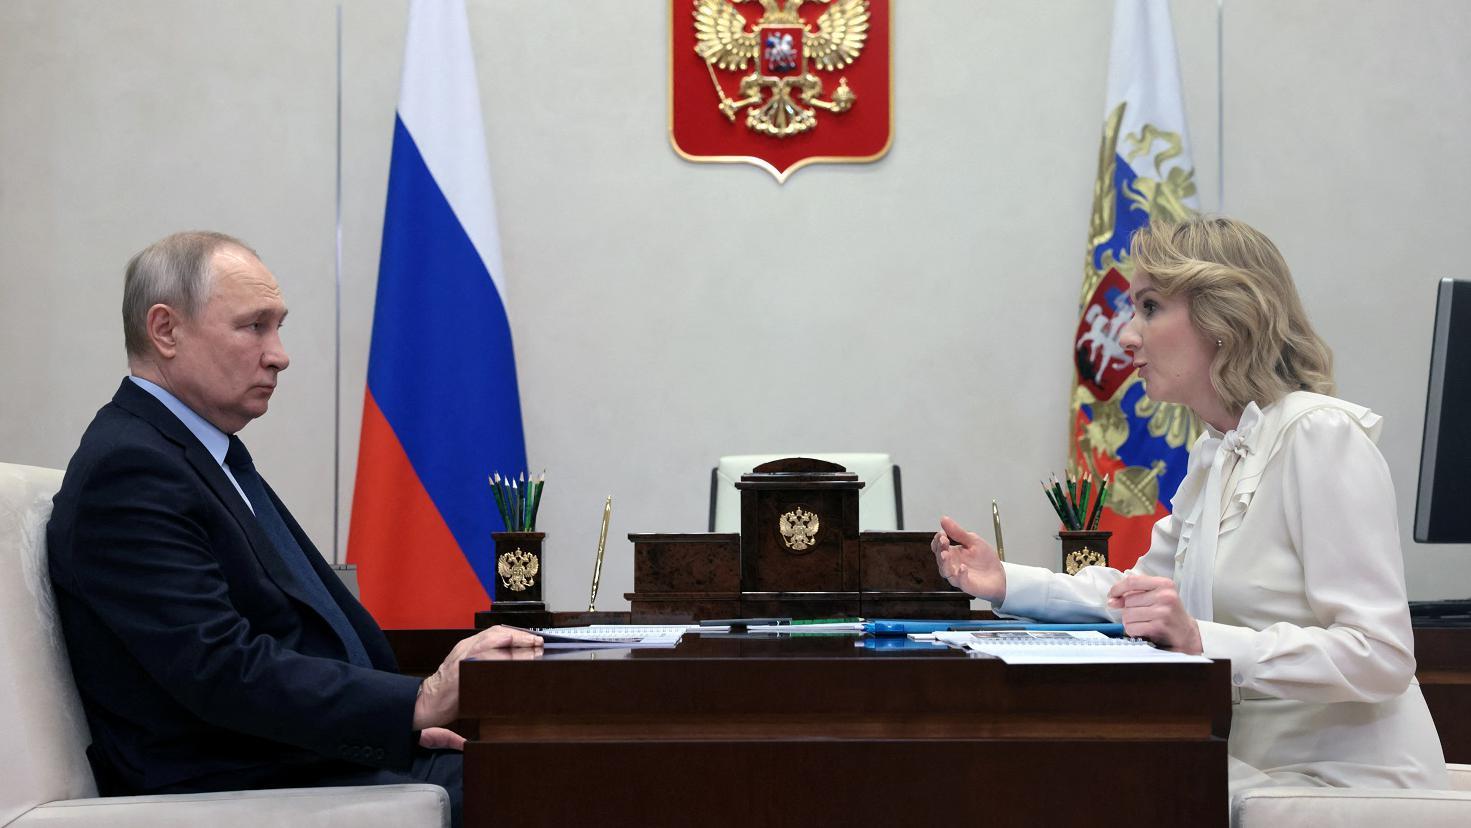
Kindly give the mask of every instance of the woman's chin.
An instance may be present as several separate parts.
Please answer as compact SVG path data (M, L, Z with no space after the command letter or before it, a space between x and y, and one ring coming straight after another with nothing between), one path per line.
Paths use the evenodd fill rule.
M1157 403L1168 403L1177 404L1181 401L1172 397L1167 387L1162 388L1146 379L1143 382L1144 390L1149 399Z

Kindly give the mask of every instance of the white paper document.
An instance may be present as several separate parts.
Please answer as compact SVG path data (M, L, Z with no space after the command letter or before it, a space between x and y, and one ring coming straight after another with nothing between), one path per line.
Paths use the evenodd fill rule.
M955 647L1000 658L1008 664L1093 664L1116 663L1210 663L1210 658L1158 649L1147 641L1129 638L1111 638L1098 631L1013 631L936 632L933 639Z
M534 629L528 631L541 636L546 649L635 648L671 648L676 646L687 629L686 625L592 625L592 626Z

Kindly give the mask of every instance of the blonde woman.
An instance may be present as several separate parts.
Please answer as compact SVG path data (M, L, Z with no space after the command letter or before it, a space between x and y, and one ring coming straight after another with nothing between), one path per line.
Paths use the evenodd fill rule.
M1264 785L1441 788L1449 786L1439 740L1414 675L1415 664L1392 482L1376 443L1382 419L1361 406L1332 397L1331 353L1309 324L1286 263L1270 239L1243 223L1224 217L1142 228L1132 240L1134 317L1120 337L1153 400L1187 405L1205 424L1168 515L1154 526L1150 551L1127 573L1095 566L1068 577L1040 568L1000 562L989 543L945 517L931 545L943 578L1006 613L1062 621L1121 619L1127 632L1163 647L1231 660L1234 706L1229 748L1232 791Z

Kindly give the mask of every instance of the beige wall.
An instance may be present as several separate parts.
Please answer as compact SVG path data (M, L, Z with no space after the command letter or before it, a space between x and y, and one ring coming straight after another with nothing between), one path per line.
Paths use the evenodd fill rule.
M656 0L470 0L532 465L550 470L542 523L550 535L547 592L554 609L574 609L585 599L603 496L617 500L600 607L619 608L633 580L626 532L704 529L708 470L718 454L794 450L889 450L903 466L910 526L928 527L941 511L983 526L992 496L1001 499L1014 560L1054 563L1047 508L1031 481L1063 464L1070 339L1102 111L1111 4L1086 0L901 0L895 4L895 144L879 165L805 168L783 187L755 167L694 165L676 158L666 139L667 5ZM185 226L225 229L255 244L282 282L293 310L286 334L293 361L269 415L245 433L260 464L324 551L332 546L335 3L324 0L5 1L0 7L0 459L61 467L124 371L118 317L121 264L144 243ZM1396 479L1412 597L1471 597L1471 548L1419 546L1409 541L1435 279L1468 275L1461 243L1467 220L1471 4L1227 0L1225 14L1225 210L1265 228L1293 262L1310 311L1337 354L1342 394L1386 415L1383 449ZM344 5L342 517L345 541L406 4L400 0L348 0ZM1208 0L1173 2L1203 204L1217 205L1216 4ZM803 217L773 238L773 215ZM791 258L791 268L767 268L774 250Z

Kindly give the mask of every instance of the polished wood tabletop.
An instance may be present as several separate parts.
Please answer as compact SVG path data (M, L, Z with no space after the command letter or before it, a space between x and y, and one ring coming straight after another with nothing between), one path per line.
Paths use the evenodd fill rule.
M1108 805L1136 820L1217 825L1227 819L1226 746L1231 709L1227 663L1045 666L1010 665L943 647L844 635L719 636L688 635L672 649L622 649L509 653L505 659L464 663L461 674L461 715L479 722L479 736L466 749L466 817L468 825L671 824L730 825L844 824L853 825L932 824L985 817L986 824L1097 824L1098 808Z

